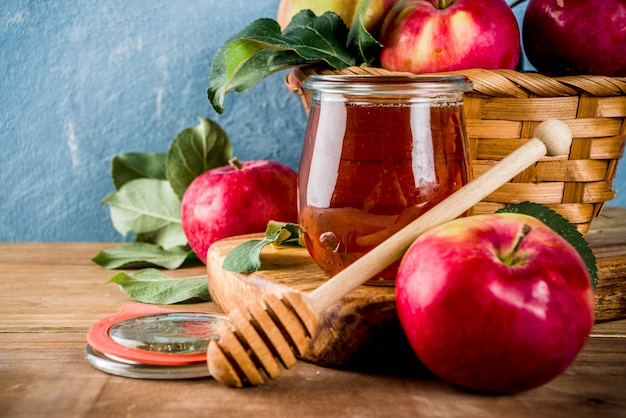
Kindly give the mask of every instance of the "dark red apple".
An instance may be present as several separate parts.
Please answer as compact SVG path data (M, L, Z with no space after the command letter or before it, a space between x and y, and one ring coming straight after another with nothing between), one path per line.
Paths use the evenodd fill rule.
M530 63L541 73L552 76L575 75L600 75L618 77L626 77L626 0L529 0L523 21L522 36L525 53Z
M416 240L402 259L397 277L396 300L399 319L413 349L425 366L442 379L455 385L473 390L501 393L514 393L535 388L555 378L571 364L589 337L594 321L594 295L588 271L578 252L563 238L536 218L520 214L491 214L466 217L444 224L429 231Z
M416 74L477 68L488 69L515 69L519 59L521 47L518 24L512 11L504 0L400 0L389 12L381 27L379 39L384 46L380 55L381 67L393 71L408 71Z
M182 199L181 212L182 227L191 247L202 262L206 263L207 250L212 243L220 239L232 236L265 231L269 220L297 223L297 205L296 201L297 177L296 172L289 167L277 162L262 160L239 163L235 159L230 165L209 170L196 178L188 187Z

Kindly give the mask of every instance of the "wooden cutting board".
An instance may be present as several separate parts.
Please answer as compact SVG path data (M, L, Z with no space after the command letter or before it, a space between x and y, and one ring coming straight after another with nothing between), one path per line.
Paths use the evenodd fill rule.
M395 295L393 287L364 285L358 288L335 304L321 315L317 334L312 340L308 352L302 359L324 366L340 366L348 363L393 357L409 349L398 321L395 310ZM250 239L262 239L262 233L225 239L213 244L209 250L207 263L209 291L215 303L226 312L252 301L258 301L264 293L294 290L307 293L321 285L327 278L311 258L305 248L265 246L261 255L262 269L252 274L243 274L224 271L221 267L224 258L235 246ZM598 322L626 318L626 208L611 208L607 207L593 223L586 237L597 259L599 282L596 292L596 318Z

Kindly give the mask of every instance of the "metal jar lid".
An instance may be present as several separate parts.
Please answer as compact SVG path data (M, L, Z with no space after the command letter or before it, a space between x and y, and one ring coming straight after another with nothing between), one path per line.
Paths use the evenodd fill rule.
M210 375L206 362L206 353L209 342L216 337L218 328L224 324L232 326L228 317L222 314L202 312L176 311L148 305L135 304L123 307L120 312L95 323L88 331L85 355L88 362L97 369L115 375L135 378L158 379L178 379L204 377Z

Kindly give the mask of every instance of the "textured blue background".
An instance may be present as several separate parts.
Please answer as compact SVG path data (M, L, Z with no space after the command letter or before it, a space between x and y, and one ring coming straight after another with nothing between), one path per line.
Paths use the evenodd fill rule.
M283 74L276 74L248 93L227 95L225 115L218 115L212 111L206 97L211 61L218 47L230 36L258 17L274 17L279 0L153 0L145 1L111 0L44 0L28 1L0 0L0 188L0 241L118 241L123 239L112 227L107 207L99 205L100 200L113 190L110 179L110 160L116 154L130 151L165 152L180 129L197 124L197 116L207 117L219 122L231 138L236 155L241 159L274 159L297 168L306 119L298 97L288 92L283 83ZM615 186L626 190L626 169L621 167ZM626 206L625 192L610 204Z

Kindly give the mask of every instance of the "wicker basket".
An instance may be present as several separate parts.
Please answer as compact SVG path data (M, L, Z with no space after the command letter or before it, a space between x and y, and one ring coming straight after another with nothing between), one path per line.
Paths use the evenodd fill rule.
M552 118L566 122L572 130L574 140L568 157L545 157L473 207L473 213L491 213L507 205L524 201L530 201L546 205L568 219L582 234L586 234L592 220L599 214L604 203L614 198L616 192L612 188L619 160L623 154L626 137L626 78L615 78L599 76L574 76L554 78L535 73L522 73L510 70L469 70L447 73L465 75L473 82L473 90L466 94L464 104L470 156L472 160L474 176L478 176L528 139L541 121ZM285 79L290 90L301 95L303 104L308 114L310 96L301 88L301 82L312 74L342 74L395 75L400 74L373 67L352 67L337 71L326 70L318 71L310 67L302 67L290 72Z

